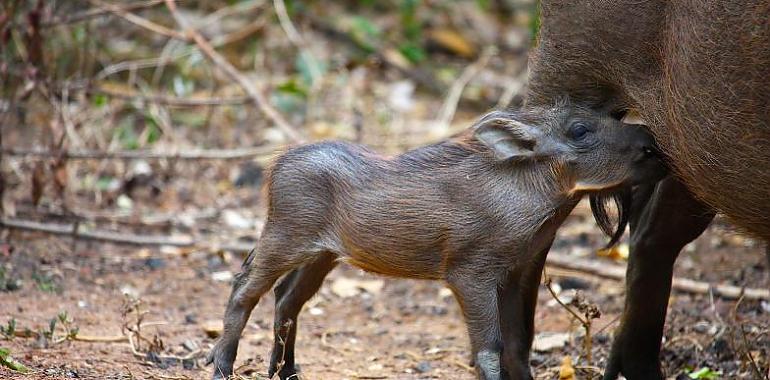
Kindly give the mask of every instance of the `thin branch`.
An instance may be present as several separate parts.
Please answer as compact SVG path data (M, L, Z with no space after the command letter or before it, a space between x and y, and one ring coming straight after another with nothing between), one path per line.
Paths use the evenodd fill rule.
M451 86L447 96L439 112L438 121L443 126L449 125L454 117L457 107L463 91L472 78L476 76L488 63L496 51L494 47L485 49L477 61L467 66Z
M126 11L126 10L118 6L99 0L90 0L91 3L98 7L103 8L133 24L161 35L182 40L188 40L186 35L162 25L153 22Z
M70 24L88 20L97 17L109 14L114 12L107 9L101 8L93 8L88 10L64 17L57 17L51 20L45 21L42 24L43 27L52 27ZM119 6L119 8L124 11L129 11L150 8L163 3L163 0L149 0L147 1L142 1Z
M144 246L160 246L193 247L219 249L241 253L249 252L253 248L253 244L240 243L210 244L215 238L209 237L199 240L187 237L157 236L138 235L96 230L90 231L78 231L73 224L56 224L6 218L0 218L0 227L19 230L36 231L56 235L70 236L78 239L98 241L111 243Z
M672 289L682 292L697 294L708 294L711 290L716 295L728 299L738 299L742 293L745 299L770 300L770 290L766 289L752 288L743 288L731 285L723 284L712 284L695 280L675 277L672 282ZM609 265L603 261L582 259L554 252L550 252L545 262L552 266L574 270L604 278L612 279L621 281L625 279L626 268L616 265Z
M192 160L232 160L271 156L278 152L279 148L275 147L256 147L252 148L223 149L201 150L187 150L170 153L165 151L164 152L144 150L138 150L107 152L103 151L68 151L56 152L48 150L36 149L4 148L0 150L1 153L9 156L24 157L38 157L47 158L62 157L68 159L91 160L116 159L122 160L151 159Z
M304 142L305 138L274 108L271 106L265 97L254 85L254 84L241 73L221 55L217 52L207 40L198 32L190 27L184 18L179 14L174 0L165 0L167 7L179 26L185 30L185 36L193 40L202 52L221 70L234 81L238 83L261 111L281 129L288 138L296 142Z
M92 89L88 89L86 92L106 95L111 97L129 100L136 100L175 107L188 107L211 106L240 105L248 103L251 101L249 97L242 96L225 98L184 98L154 94L125 93L109 90L101 87L97 87Z
M311 62L307 62L313 84L317 86L318 82L317 79L321 78L322 73L319 68L317 60L308 47L306 42L294 26L288 14L285 4L283 0L274 0L274 7L280 24L290 41L300 52L304 59Z

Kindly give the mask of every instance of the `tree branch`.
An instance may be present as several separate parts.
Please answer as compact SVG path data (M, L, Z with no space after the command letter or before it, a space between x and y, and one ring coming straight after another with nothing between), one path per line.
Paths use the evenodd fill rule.
M744 298L749 299L759 299L770 300L770 290L766 289L745 288L724 284L714 284L683 278L674 277L672 283L672 289L682 292L697 294L709 294L712 290L714 294L727 299L737 299L743 294ZM562 268L574 270L604 278L619 280L625 280L626 268L616 265L608 265L605 261L581 259L562 254L550 252L546 260L547 265Z

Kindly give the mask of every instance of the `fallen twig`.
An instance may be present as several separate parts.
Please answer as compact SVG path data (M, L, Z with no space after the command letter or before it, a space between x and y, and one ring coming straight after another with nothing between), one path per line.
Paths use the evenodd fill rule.
M766 289L750 288L743 288L731 285L721 284L710 284L710 283L675 277L672 283L672 289L683 292L698 294L707 294L712 290L715 295L728 299L738 299L742 293L745 299L758 299L770 300L770 290ZM619 280L625 280L625 276L626 268L621 266L608 264L606 261L583 259L569 256L568 255L550 252L545 263L552 266L574 270L604 278Z
M184 98L154 94L130 93L119 92L110 90L100 87L90 88L86 92L106 95L110 97L131 100L137 100L175 107L219 106L228 105L241 105L250 102L250 98L244 96L230 97L226 98L222 97L198 98Z
M91 3L100 8L102 8L122 18L131 23L160 35L172 38L183 40L187 39L185 35L175 30L148 20L129 12L124 8L99 0L90 0Z
M280 130L284 132L288 138L296 142L304 142L305 138L274 108L271 106L263 94L255 87L253 83L242 74L220 54L212 46L199 32L189 26L185 19L180 15L176 7L174 0L165 0L167 7L171 13L178 25L184 29L184 36L195 43L203 54L207 56L215 65L234 81L239 84L256 105L267 117L273 121Z
M84 231L75 230L71 224L54 224L8 218L0 218L0 227L41 232L59 235L66 235L80 239L132 245L164 245L182 247L206 247L222 249L238 253L247 253L253 248L253 244L245 243L228 243L218 244L204 243L214 240L210 238L202 238L198 240L188 237L153 236L126 234L98 230ZM712 290L715 295L728 299L737 299L742 295L744 299L770 300L770 290L755 288L743 288L731 285L721 284L714 284L683 278L674 278L672 288L678 291L696 294L707 294ZM625 268L617 265L609 265L604 261L577 258L555 252L551 252L548 256L546 263L550 266L572 270L599 277L616 280L625 280Z
M6 218L0 218L0 226L6 228L41 232L58 235L64 235L71 236L78 239L99 241L122 244L160 246L193 247L197 247L226 250L241 253L245 253L249 251L253 248L253 244L241 243L227 243L219 245L208 243L214 239L210 238L198 240L188 237L154 236L126 234L104 231L80 231L71 224L56 224Z
M104 151L86 151L88 150L55 152L49 150L35 149L4 148L0 150L4 155L22 157L31 157L54 158L62 157L68 159L94 160L113 159L129 160L140 159L198 160L230 160L269 156L278 152L279 148L270 146L266 147L203 150L193 149L170 153L165 152L142 150L116 151L112 152Z
M57 17L47 21L43 21L41 25L44 27L51 27L70 24L109 14L114 12L108 9L102 8L94 8L64 17ZM150 0L146 1L142 1L131 3L116 7L123 11L131 11L141 9L150 8L163 3L163 0Z

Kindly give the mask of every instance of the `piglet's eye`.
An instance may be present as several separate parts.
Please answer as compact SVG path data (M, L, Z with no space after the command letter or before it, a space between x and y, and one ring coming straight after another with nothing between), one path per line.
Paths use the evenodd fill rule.
M586 137L586 136L591 130L586 124L578 122L571 125L568 131L568 135L571 139L576 140L580 140Z

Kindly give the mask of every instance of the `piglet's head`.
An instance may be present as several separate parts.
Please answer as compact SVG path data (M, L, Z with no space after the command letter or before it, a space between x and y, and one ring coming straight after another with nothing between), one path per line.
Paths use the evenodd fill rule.
M630 186L656 182L666 174L665 166L655 146L654 139L644 126L624 123L607 115L563 103L551 108L533 108L514 111L494 111L482 117L474 127L474 137L487 147L496 160L503 164L518 165L522 163L539 161L545 164L558 165L566 169L557 171L561 175L569 176L569 188L564 190L571 194L590 194L594 214L601 228L613 237L612 245L622 236L622 230L613 232L604 204L606 199L613 199L618 207L620 223L619 228L625 229L627 218L627 209L630 205ZM529 170L523 164L521 170Z

